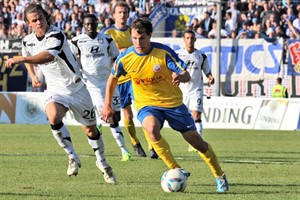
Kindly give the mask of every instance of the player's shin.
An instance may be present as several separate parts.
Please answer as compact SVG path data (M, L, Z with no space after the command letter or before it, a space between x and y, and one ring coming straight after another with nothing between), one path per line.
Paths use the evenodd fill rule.
M112 134L115 139L117 144L121 150L122 155L123 153L127 153L128 151L126 147L125 142L123 135L123 134L120 127L119 126L115 127L112 127L111 125L110 129Z
M129 120L124 117L124 118L123 122L125 127L127 131L130 135L131 144L134 145L138 144L139 143L140 143L137 137L136 138L136 133L135 126L133 120Z
M171 150L169 145L163 137L160 137L162 138L158 141L154 141L156 142L151 141L151 144L154 149L158 155L165 163L168 167L172 169L179 168L180 168L179 164L176 161L173 156L171 152Z
M52 133L57 142L58 142L59 146L63 148L69 158L69 159L76 158L74 159L78 158L78 156L74 149L71 139L69 130L67 128L62 122L59 123L54 125L51 125L50 124Z
M88 141L91 146L93 149L96 156L98 166L101 166L99 167L104 168L108 166L107 162L106 161L105 153L105 149L103 141L102 136L98 130L97 129L97 134L94 138L88 137Z
M201 153L199 150L198 152L200 156L205 162L208 165L212 172L215 177L219 177L223 175L224 172L223 171L221 168L216 155L213 150L210 144L208 144L208 149L205 153Z

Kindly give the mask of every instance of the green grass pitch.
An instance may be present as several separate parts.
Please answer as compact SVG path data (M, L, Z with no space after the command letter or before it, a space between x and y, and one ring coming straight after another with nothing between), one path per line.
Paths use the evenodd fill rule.
M107 161L113 168L118 180L118 185L109 185L105 183L101 174L95 165L95 156L87 141L86 137L79 126L69 126L73 143L80 157L82 166L77 177L68 177L66 173L68 162L63 150L59 147L52 135L49 125L24 125L0 124L0 199L7 200L13 199L48 200L82 199L87 200L111 199L122 200L191 200L202 199L239 200L257 199L266 200L295 200L300 199L300 131L273 131L204 129L204 139L212 145L218 157L220 163L227 175L230 186L230 191L224 194L219 194L215 192L216 187L214 178L207 166L199 157L197 153L187 151L188 145L178 133L166 128L162 131L163 135L170 144L172 152L181 166L191 173L185 193L164 193L160 186L160 177L168 169L161 160L153 160L149 158L136 157L130 144L128 134L124 131L125 140L134 160L127 162L121 162L121 153L108 128L104 127L103 136L106 148ZM138 135L144 148L147 149L147 144L140 128L137 128Z

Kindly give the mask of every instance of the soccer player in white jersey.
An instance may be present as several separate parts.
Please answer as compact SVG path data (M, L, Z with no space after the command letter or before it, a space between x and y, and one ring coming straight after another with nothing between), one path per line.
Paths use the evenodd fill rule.
M97 33L97 18L92 14L88 14L84 17L83 24L85 33L79 35L71 40L71 49L78 59L81 64L81 69L82 75L86 83L87 88L92 98L93 103L96 109L97 121L97 126L101 133L101 125L103 122L101 119L101 115L99 112L102 108L104 102L106 85L112 67L112 63L118 55L119 51L113 39L109 36L103 33ZM122 156L122 161L127 161L131 159L131 156L126 147L122 131L119 125L120 117L120 99L118 90L115 90L112 105L115 111L112 120L110 123L110 129L112 134L121 150Z
M96 121L94 107L89 93L79 75L75 73L78 69L78 65L64 34L55 26L50 25L50 17L44 9L40 5L34 4L30 4L25 10L25 20L29 27L33 28L33 32L25 37L22 42L22 56L13 58L6 60L6 67L11 67L16 64L24 63L32 80L33 87L40 87L40 82L34 72L33 68L33 64L37 64L41 69L45 77L47 85L47 89L45 92L45 109L51 128L54 137L66 153L69 159L69 163L67 175L72 176L76 176L81 165L79 158L72 144L71 140L70 133L62 120L68 110L72 111L76 120L80 123L96 156L96 165L102 172L105 181L112 184L117 183L112 169L107 162L104 151L104 144L101 135L96 126Z
M178 50L176 52L181 59L187 64L187 70L191 76L191 80L186 83L181 83L179 86L183 94L183 100L184 104L188 107L191 112L196 125L196 129L200 136L202 136L202 131L203 131L201 115L203 111L203 72L208 79L210 85L214 84L214 78L211 72L211 68L209 65L207 57L205 53L195 48L196 37L194 32L190 30L184 31L183 38L185 47ZM192 151L194 149L189 145L189 151Z

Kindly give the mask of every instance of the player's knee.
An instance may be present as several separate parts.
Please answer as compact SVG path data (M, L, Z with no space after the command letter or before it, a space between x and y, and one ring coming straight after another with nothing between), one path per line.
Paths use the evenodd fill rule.
M50 123L51 129L54 130L59 130L62 126L63 128L63 124L64 125L62 121L61 121L57 123Z
M99 132L96 126L97 125L91 125L89 126L83 125L82 128L84 132L85 132L87 136L91 138L96 137L97 137L97 136Z
M132 121L133 119L133 114L131 110L131 107L128 107L127 105L127 107L123 109L124 117L125 118L129 121Z
M121 116L120 111L115 111L112 117L112 121L110 122L110 126L111 128L115 128L119 126L119 122L121 117L120 118L120 114Z
M203 121L199 118L195 120L195 123L201 123Z

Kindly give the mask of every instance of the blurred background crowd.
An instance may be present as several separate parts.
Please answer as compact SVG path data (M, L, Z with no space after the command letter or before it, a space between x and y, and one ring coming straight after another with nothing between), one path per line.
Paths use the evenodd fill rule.
M295 39L300 39L300 0L231 0L222 1L221 7L222 13L221 38L232 38L236 39L251 38L263 38L272 42L272 39L279 37ZM84 14L89 13L94 14L98 19L98 32L114 23L111 15L111 11L116 2L122 0L20 0L0 0L0 39L21 38L30 32L24 20L23 11L29 3L36 3L42 5L52 17L53 24L57 26L70 38L81 33L83 30L82 22ZM192 21L185 24L185 29L190 29L195 31L197 38L216 38L217 4L206 1L202 1L208 9L202 15L194 17ZM131 9L129 14L128 25L130 25L133 20L139 16L149 16L157 4L165 3L168 6L185 6L178 3L181 1L171 0L126 0ZM182 31L175 28L172 32L172 37L182 37ZM198 5L199 1L188 1L193 3Z

